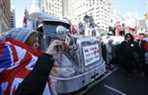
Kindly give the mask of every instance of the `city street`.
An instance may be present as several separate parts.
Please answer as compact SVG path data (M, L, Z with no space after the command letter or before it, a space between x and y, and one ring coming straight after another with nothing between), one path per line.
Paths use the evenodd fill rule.
M0 95L148 95L148 0L0 0Z
M127 78L127 77L123 71L119 69L115 70L103 78L102 80L102 77L100 82L100 79L89 87L80 94L84 93L82 94L84 95L148 95L148 89L147 91L148 86L148 82L146 77L137 77Z

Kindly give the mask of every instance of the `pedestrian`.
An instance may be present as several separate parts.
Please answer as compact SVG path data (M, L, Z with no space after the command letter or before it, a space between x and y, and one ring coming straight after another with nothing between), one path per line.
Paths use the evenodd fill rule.
M125 36L125 40L121 43L120 58L120 62L122 67L125 69L129 76L130 75L131 75L135 69L135 65L136 61L135 63L135 58L137 55L135 52L135 44L133 36L129 33L128 32Z
M1 90L2 95L42 95L42 93L46 90L48 90L48 95L50 95L50 88L44 86L47 86L49 74L53 65L54 61L54 60L52 57L53 54L56 53L55 46L60 45L63 43L61 42L56 40L52 42L47 53L43 53L39 50L36 50L31 47L28 45L22 42L11 38L6 38L8 39L2 40L0 42L0 78L1 76L0 84Z
M101 42L101 50L103 59L106 63L107 59L106 61L107 58L106 57L107 51L105 43L102 41Z
M140 33L139 35L139 39L137 41L137 50L139 57L139 58L138 68L140 75L144 76L144 70L146 72L147 69L144 67L146 67L145 60L145 54L144 45L145 41L143 40L144 38L144 33Z
M106 60L107 66L109 70L112 70L112 66L113 68L111 61L112 63L113 53L113 49L112 51L113 47L112 49L113 45L112 44L113 40L111 39L109 39L107 44L106 45L106 51L107 49L106 54Z

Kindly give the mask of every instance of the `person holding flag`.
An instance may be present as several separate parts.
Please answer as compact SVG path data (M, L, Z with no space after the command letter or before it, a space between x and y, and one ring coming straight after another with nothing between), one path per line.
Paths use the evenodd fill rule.
M52 94L51 93L50 88L48 84L49 82L48 80L49 74L51 70L54 63L54 59L53 59L52 55L56 53L55 47L62 44L63 43L57 40L53 41L50 45L47 53L42 53L41 51L33 49L28 45L18 40L16 40L11 38L7 38L5 39L1 39L0 42L0 78L1 76L0 85L0 95L42 95L45 90L48 90L48 95Z

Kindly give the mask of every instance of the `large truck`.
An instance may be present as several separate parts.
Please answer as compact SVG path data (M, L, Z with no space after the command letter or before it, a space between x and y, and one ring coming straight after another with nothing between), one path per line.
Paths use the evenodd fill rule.
M58 54L54 55L56 65L53 68L49 77L49 79L51 82L51 91L53 95L60 94L65 94L77 91L86 86L97 79L106 72L105 66L105 62L102 57L101 50L101 42L95 37L87 37L79 35L72 35L69 33L70 29L70 24L67 20L50 16L46 16L41 14L42 13L34 13L29 17L33 17L29 20L34 22L33 23L36 25L34 25L33 31L37 31L35 32L31 32L38 35L38 42L40 46L40 50L44 51L42 52L47 52L48 48L49 44L50 46L51 41L56 40L56 39L64 41L66 45L65 46L65 50ZM26 37L22 37L21 39L25 38ZM28 34L31 35L31 34L32 33ZM22 40L22 41L26 42L23 40Z
M98 78L106 72L105 65L105 63L102 57L101 52L101 43L97 38L93 37L88 37L77 35L70 35L69 33L70 29L70 25L68 21L67 20L53 17L47 17L44 19L42 19L42 21L38 27L37 25L37 31L42 35L40 39L42 43L41 48L44 52L46 52L51 41L55 39L57 39L64 40L66 44L67 42L68 48L61 54L57 54L55 57L57 64L56 68L55 66L55 71L52 72L50 76L51 84L55 92L62 94L74 92L79 90L87 85L93 81Z

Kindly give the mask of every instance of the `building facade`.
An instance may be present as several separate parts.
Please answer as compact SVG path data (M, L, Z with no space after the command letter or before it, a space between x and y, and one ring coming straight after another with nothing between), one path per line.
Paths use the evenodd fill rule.
M63 17L63 11L64 13L63 8L63 0L43 0L42 3L42 11L43 11L48 14L48 15L53 16Z
M72 22L79 23L77 22L82 21L84 16L87 15L92 16L100 31L108 31L109 26L110 24L110 22L111 18L110 20L111 10L112 4L112 0L77 0L77 3L76 0L70 0L69 8L69 12L70 20L71 18Z
M32 0L32 4L30 10L29 11L30 13L37 12L41 12L42 10L42 5L44 4L42 4L44 0Z
M69 9L70 1L72 0L62 0L62 13L63 17L69 17L69 11L70 13Z
M15 10L13 8L11 11L10 24L10 28L15 28L16 26L16 25L15 12Z
M37 6L39 7L37 8L41 8L41 4L43 0L33 0L33 3Z
M0 0L0 33L4 32L8 30L10 25L10 14L11 16L10 7L10 0Z
M141 20L139 20L137 27L137 32L140 33L148 32L148 25L147 20L143 19Z
M146 28L146 32L148 32L148 11L147 14L146 12L144 16L145 16L144 20L145 19Z
M42 6L44 12L45 12L52 16L65 17L71 20L74 24L78 24L81 20L82 21L84 16L87 15L92 16L100 31L108 31L109 26L110 24L110 20L112 19L110 19L112 3L112 0L43 0L43 2L41 6Z

